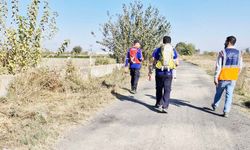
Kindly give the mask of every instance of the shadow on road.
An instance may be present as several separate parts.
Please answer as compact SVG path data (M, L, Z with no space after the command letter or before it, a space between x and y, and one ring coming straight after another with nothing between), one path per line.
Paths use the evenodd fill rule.
M158 113L162 113L162 112L154 108L156 107L153 106L148 104L141 101L137 99L132 96L127 96L117 93L112 93L115 97L121 101L127 101L142 105L144 106L150 110Z
M214 112L213 111L211 108L205 107L201 107L195 106L190 103L190 101L175 99L170 99L170 105L173 105L179 107L187 107L195 109L211 114L218 116L222 116L222 114L218 114ZM146 94L145 96L147 96L151 98L152 99L156 100L156 97L155 96Z
M151 95L147 94L144 95L147 96L154 100L156 100L156 96Z
M122 89L131 93L131 90L125 87L122 88Z
M184 106L188 107L202 111L208 113L218 116L223 116L220 114L218 114L214 112L213 111L211 108L205 107L200 107L192 105L189 101L175 99L171 99L170 102L171 105L174 105L178 107L184 107L182 106L186 107Z

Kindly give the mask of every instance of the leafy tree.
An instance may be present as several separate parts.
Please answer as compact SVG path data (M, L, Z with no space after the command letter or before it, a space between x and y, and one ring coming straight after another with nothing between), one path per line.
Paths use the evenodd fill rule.
M168 35L170 31L170 24L165 17L161 16L158 9L150 6L144 9L142 2L138 1L134 1L128 5L124 4L122 7L123 11L121 14L117 14L115 18L108 13L109 20L102 26L102 31L103 37L102 41L96 41L100 44L105 47L106 47L106 51L112 52L114 57L120 62L124 61L126 54L128 48L131 47L131 43L136 39L141 40L143 47L143 52L145 59L148 59L151 55L155 47L161 42L164 35Z
M82 47L80 46L75 46L72 51L72 53L79 54L82 52Z
M193 55L195 52L195 46L192 44L191 43L187 44L183 42L179 42L176 46L176 50L178 51L180 55Z
M50 8L47 0L31 0L31 2L28 6L26 15L20 15L19 10L19 0L11 0L11 7L8 7L7 0L0 0L0 42L1 60L4 61L4 66L7 67L10 73L15 73L26 69L29 67L36 66L40 60L42 56L42 48L41 44L43 40L47 40L53 38L56 33L57 33L58 29L56 25L56 19L58 15L56 12L52 12ZM69 41L64 41L64 42L58 53L63 50L67 47ZM7 22L11 22L11 25L7 24ZM11 14L11 18L7 18L10 16L9 11Z

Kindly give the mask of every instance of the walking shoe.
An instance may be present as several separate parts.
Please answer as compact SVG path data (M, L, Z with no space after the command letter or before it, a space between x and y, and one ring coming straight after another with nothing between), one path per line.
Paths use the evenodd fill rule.
M160 105L156 105L158 106L155 106L157 110L162 111L162 106Z
M156 108L161 106L161 105L156 103L154 106L155 108L156 106Z
M167 108L162 108L162 112L164 113L168 113L167 110Z
M229 116L230 115L226 112L224 112L223 115L223 117L228 118Z
M136 90L131 90L132 95L133 94L136 94Z
M216 106L213 104L211 104L212 110L215 111L216 110Z

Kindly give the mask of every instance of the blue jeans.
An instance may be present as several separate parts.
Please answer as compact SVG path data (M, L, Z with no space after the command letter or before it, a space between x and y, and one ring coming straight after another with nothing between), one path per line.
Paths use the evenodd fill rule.
M236 81L219 81L219 82L216 88L216 93L214 99L214 103L212 104L216 107L218 107L221 100L221 97L224 90L226 90L225 100L224 111L226 113L228 113L230 111L233 97L233 93L236 83Z

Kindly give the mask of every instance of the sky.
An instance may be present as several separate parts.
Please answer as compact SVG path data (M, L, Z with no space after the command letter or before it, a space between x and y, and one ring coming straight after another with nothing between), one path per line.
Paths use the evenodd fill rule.
M226 37L232 35L236 36L237 40L236 46L240 49L244 49L250 46L250 0L141 0L146 8L149 4L159 9L161 15L166 17L166 19L171 23L171 31L170 35L174 44L181 42L193 43L197 49L204 51L218 51L223 49ZM100 46L95 42L102 39L101 29L101 25L108 21L107 12L108 10L113 15L121 13L123 3L128 4L134 0L53 0L49 0L52 10L57 11L59 15L57 22L59 28L59 32L53 40L47 41L43 45L52 50L56 50L60 45L64 39L70 39L71 43L68 50L70 51L75 46L80 45L85 50L101 51ZM31 0L20 0L21 4L21 7L25 7ZM92 31L96 33L96 38L91 35Z

